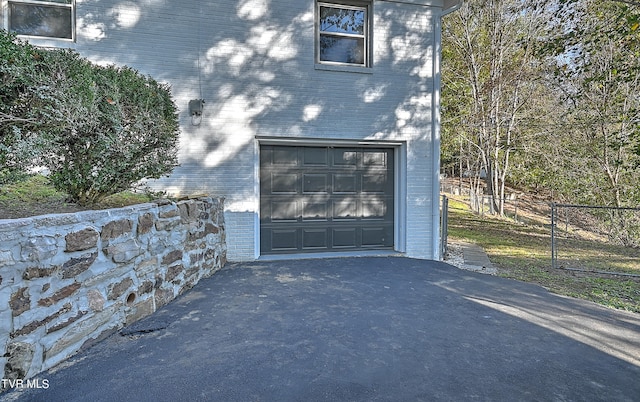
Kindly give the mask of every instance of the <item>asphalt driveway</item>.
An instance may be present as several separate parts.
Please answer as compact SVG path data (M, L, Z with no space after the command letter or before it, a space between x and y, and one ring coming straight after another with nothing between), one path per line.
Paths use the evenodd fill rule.
M540 287L458 269L444 263L395 257L375 257L260 262L232 264L149 317L112 336L55 369L37 377L48 382L49 388L5 393L0 399L12 401L413 401L455 400L506 401L640 401L640 315L607 309L588 302L553 295Z

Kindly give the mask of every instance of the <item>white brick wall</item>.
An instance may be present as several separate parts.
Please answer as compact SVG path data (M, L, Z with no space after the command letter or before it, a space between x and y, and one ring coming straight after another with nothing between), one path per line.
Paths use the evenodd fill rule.
M110 0L95 2L77 0L78 39L76 45L65 42L40 42L44 44L74 47L84 55L98 62L126 64L171 84L174 97L181 110L182 134L180 157L181 165L171 177L153 184L176 193L205 193L226 198L228 256L230 260L255 259L256 229L259 207L257 188L257 136L390 141L406 141L408 166L400 167L406 174L406 253L411 257L432 258L432 211L433 195L432 154L433 91L434 87L433 50L437 9L429 6L380 1L374 3L374 66L366 73L317 70L314 66L314 0L277 1L255 0L182 1L134 0L125 2ZM188 100L203 97L206 101L202 121L196 127L187 113Z

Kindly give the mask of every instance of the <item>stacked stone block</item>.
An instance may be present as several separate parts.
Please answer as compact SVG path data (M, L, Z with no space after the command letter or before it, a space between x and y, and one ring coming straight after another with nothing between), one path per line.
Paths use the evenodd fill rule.
M21 379L28 378L61 362L79 350L150 314L222 267L227 262L223 210L223 200L205 197L176 203L165 201L118 209L36 217L13 220L0 220L0 366L4 379Z

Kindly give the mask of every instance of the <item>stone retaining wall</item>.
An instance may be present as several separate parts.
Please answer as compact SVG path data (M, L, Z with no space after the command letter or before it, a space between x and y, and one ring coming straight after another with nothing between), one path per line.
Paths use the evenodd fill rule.
M174 203L143 204L127 208L43 216L12 220L0 220L0 369L4 368L3 379L21 379L28 378L57 364L81 349L150 314L222 267L226 261L226 249L222 199L202 198Z

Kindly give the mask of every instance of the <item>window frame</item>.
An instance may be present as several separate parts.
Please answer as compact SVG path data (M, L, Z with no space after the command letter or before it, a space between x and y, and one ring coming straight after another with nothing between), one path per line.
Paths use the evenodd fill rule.
M371 69L373 65L373 45L373 0L316 0L314 25L315 61L316 68L323 69L337 69L345 71L366 71ZM337 37L363 39L363 64L356 63L329 61L320 59L320 39L323 34ZM356 10L364 10L365 13L363 35L335 32L328 32L324 33L320 28L321 18L321 7L326 7Z
M7 31L16 33L18 37L30 39L36 39L57 40L69 42L75 42L76 38L76 0L69 0L69 3L64 3L52 1L40 0L5 0L3 3L3 7L5 11L4 20L4 27ZM12 5L21 5L37 7L48 7L57 9L70 10L70 23L71 37L48 36L25 34L20 34L11 28L11 13Z

